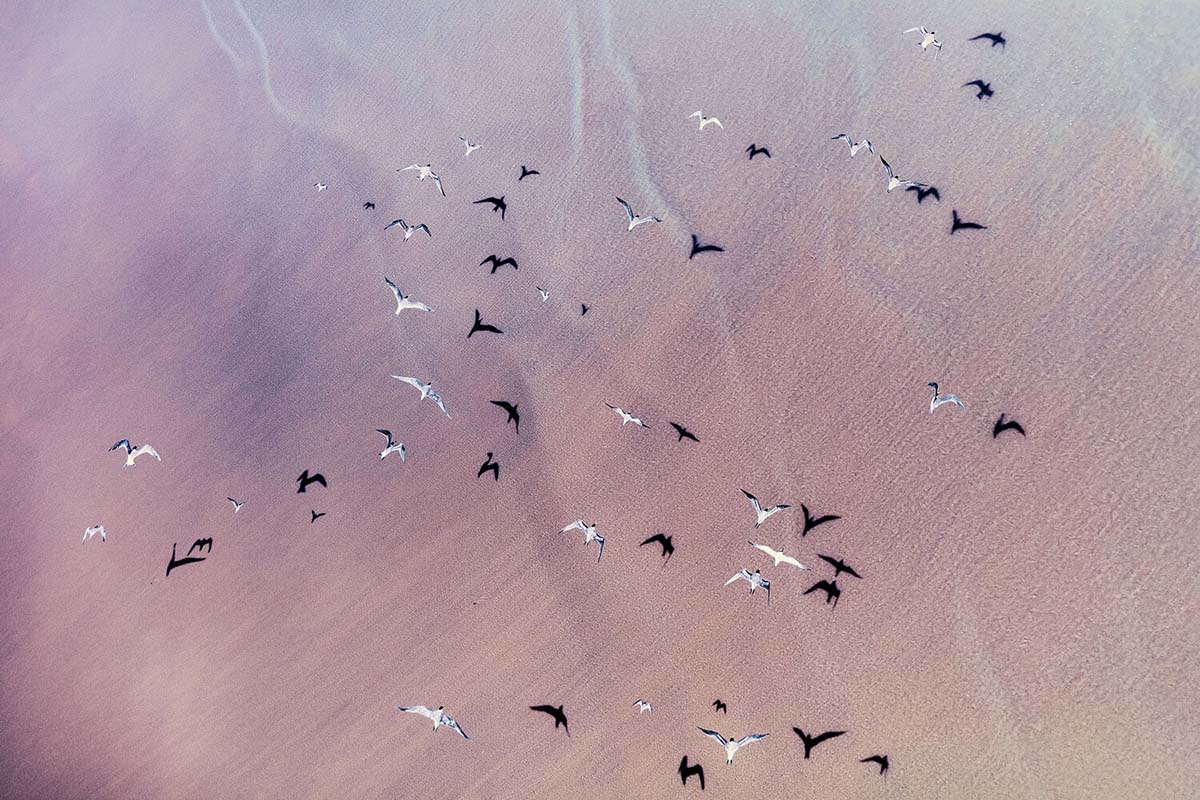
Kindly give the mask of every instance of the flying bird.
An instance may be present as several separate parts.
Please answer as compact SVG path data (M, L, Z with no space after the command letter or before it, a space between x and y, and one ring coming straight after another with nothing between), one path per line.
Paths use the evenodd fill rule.
M678 435L678 441L681 441L686 438L698 443L700 441L692 432L682 425L674 422L668 423L675 429Z
M819 517L812 517L806 505L802 504L801 506L804 519L804 527L802 533L802 537L806 536L809 531L820 525L840 519L839 515L826 514Z
M653 712L653 708L651 703L642 699L638 699L631 705L639 708L639 716L644 712L649 711L652 716Z
M414 164L396 171L401 171L418 170L417 179L422 182L428 178L434 181L442 196L445 197L444 189L440 177L432 171L431 165L418 165Z
M727 739L717 732L701 728L698 729L703 733L718 742L724 750L726 758L727 765L731 764L735 754L739 749L759 740L766 738L770 734L754 734L748 735L737 740Z
M756 589L760 587L765 590L769 606L770 604L770 581L762 576L758 569L753 574L743 568L723 584L727 586L739 580L744 580L748 582L750 586L750 594L755 593Z
M403 294L398 285L389 278L385 276L385 282L390 288L397 302L397 306L394 314L398 316L405 310L417 310L427 312L432 312L432 308L426 304L412 300L410 295Z
M477 474L477 478L481 477L485 472L492 471L495 481L498 481L499 477L499 469L500 465L492 460L493 454L490 450L486 456L484 464L480 466Z
M102 542L106 542L106 531L103 525L96 525L94 526L90 526L85 529L81 543L85 543L89 539L95 536L97 533L101 536Z
M482 266L490 261L492 265L490 274L495 274L498 268L505 266L512 266L514 270L519 269L518 262L511 257L507 257L500 259L494 254L492 254L482 260L479 265Z
M309 472L306 468L297 479L298 485L297 493L306 493L307 487L311 484L316 483L323 487L327 488L327 483L325 477L319 473L314 474L310 476Z
M488 324L482 323L480 311L476 308L475 313L475 319L472 327L468 334L468 339L478 332L488 332L498 334L504 333L498 327Z
M520 181L527 177L535 175L540 175L540 172L535 169L529 169L525 166L521 164L521 174L518 179Z
M689 261L697 255L706 252L724 252L724 248L713 244L702 244L696 235L692 233L691 238L692 242L689 257Z
M492 400L490 403L504 410L507 414L506 422L513 422L517 433L519 434L520 415L518 411L518 404L509 403L508 401L499 400Z
M895 188L900 186L926 188L930 188L929 185L915 181L900 178L895 175L891 166L881 155L880 160L884 166L888 177L888 181L887 192L889 193Z
M635 214L631 206L621 198L617 197L617 201L623 208L626 214L628 223L627 232L632 231L639 225L646 223L661 223L662 219L656 216L642 216Z
M703 130L708 124L714 124L723 130L723 125L718 118L705 116L701 111L697 111L689 116L689 119L694 118L699 118L699 130Z
M950 233L952 235L959 230L986 230L987 226L978 223L970 222L962 222L955 209L952 209L952 227Z
M239 513L240 509L244 504L231 497L227 497L227 500L233 504L234 509L235 513Z
M940 203L940 193L936 187L930 186L924 188L917 186L908 186L905 191L911 192L915 192L919 205L926 197L931 196Z
M662 547L663 564L669 561L675 550L671 537L659 532L644 540L640 543L639 547L654 543L658 543Z
M753 142L746 148L745 152L749 153L748 160L752 160L757 155L764 155L768 158L771 158L771 153L767 147L757 147Z
M805 751L804 758L809 760L812 749L817 745L830 739L843 735L846 731L828 731L823 733L810 736L798 727L793 727L794 732L801 738Z
M597 533L597 525L586 525L582 520L576 520L563 528L560 532L567 532L573 530L579 530L585 532L585 546L593 541L597 542L599 551L598 556L598 561L600 560L604 547L605 538Z
M727 704L722 701L718 698L711 704L715 712L723 713L727 714Z
M109 453L119 448L125 449L126 454L125 467L134 466L136 458L142 455L148 455L161 462L161 458L157 451L149 444L143 444L137 447L133 446L128 438L123 438L110 447Z
M860 759L860 763L876 763L879 767L879 775L885 775L889 768L889 760L887 755L874 755L866 758Z
M818 558L833 566L835 570L835 580L843 573L861 579L861 575L843 561L826 555L818 554Z
M384 448L380 453L380 460L384 459L393 452L397 452L401 458L402 462L406 462L406 448L403 442L398 442L393 438L393 434L388 429L376 429L376 431L386 437L386 443Z
M801 570L809 569L803 565L793 557L789 556L766 545L758 544L751 541L749 543L756 549L760 550L774 560L774 566L784 563L794 566Z
M486 197L480 200L474 201L474 204L480 204L487 203L493 205L493 211L501 214L502 219L504 221L507 207L504 196L498 197Z
M993 438L996 438L1001 433L1006 430L1013 430L1025 436L1025 430L1016 420L1005 420L1005 414L1002 413L996 422L993 429Z
M433 732L437 731L439 727L444 726L457 732L465 739L470 739L455 719L444 712L444 707L440 706L435 710L422 706L397 706L398 711L422 715L433 721Z
M587 304L581 304L581 316L587 314L590 308Z
M362 206L364 210L374 210L376 206L373 202L367 201L369 202L364 202Z
M397 226L402 228L404 236L404 242L408 241L411 236L418 231L424 231L431 238L431 233L429 227L423 223L415 225L409 225L403 218L399 218L386 225L384 229L385 231Z
M529 706L531 710L547 714L555 720L555 730L561 725L569 737L568 721L562 705L556 707L549 705L538 705L534 706Z
M442 398L438 393L432 390L432 382L423 382L417 378L405 376L392 375L393 378L409 384L417 388L420 393L419 401L427 398L433 401L449 419L450 416Z
M469 156L474 151L482 147L480 144L473 144L463 137L459 136L459 140L465 145L465 156Z
M550 298L551 292L540 287L535 287L541 298L541 301L544 303Z
M935 48L935 61L942 47L942 43L935 38L935 33L926 29L924 25L905 30L902 34L907 34L915 31L921 33L923 37L919 45L926 52L931 45Z
M319 193L327 189L327 184L320 182L316 182L318 183L314 183L314 187Z
M977 99L983 100L982 99L993 96L994 92L991 88L991 84L978 79L964 84L961 87L976 87L977 91Z
M760 527L762 523L775 514L785 509L791 508L790 504L778 504L764 509L757 497L743 489L739 489L742 493L750 502L756 514L756 519L755 528Z
M997 33L983 33L968 39L968 41L985 40L983 39L990 40L992 48L999 45L1004 49L1006 44L1006 40L1002 32Z
M688 778L694 776L699 778L700 787L703 792L705 785L704 772L702 767L699 763L689 766L687 755L684 755L679 766L679 772L683 785L686 786Z
M840 587L838 586L835 578L832 582L824 580L819 581L802 593L805 595L817 591L822 591L826 594L825 603L832 604L835 609L841 593Z
M968 409L966 405L956 394L947 394L943 395L939 394L939 385L935 382L930 382L926 385L933 388L933 396L930 402L930 414L933 414L937 408L947 404L953 404L965 410Z
M311 519L310 524L313 523L318 519L326 515L327 512L316 512L315 510L311 510Z
M850 157L854 157L860 149L864 147L873 154L875 154L872 143L865 138L855 144L848 134L842 133L831 137L831 140L844 140L848 146L850 153Z
M622 418L622 426L631 422L636 425L647 429L650 427L640 419L625 411L619 407L613 405L606 402L605 405L611 409Z

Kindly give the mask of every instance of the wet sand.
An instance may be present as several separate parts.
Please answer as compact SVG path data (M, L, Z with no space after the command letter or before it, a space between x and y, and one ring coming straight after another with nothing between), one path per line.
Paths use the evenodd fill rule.
M618 798L676 796L681 755L705 765L709 796L1184 798L1200 783L1197 665L1197 225L1196 17L1183 2L1137 11L1116 3L1049 12L1029 2L960 7L767 5L365 6L337 17L318 5L79 5L11 20L0 58L3 296L0 302L2 489L0 691L4 797ZM865 578L845 579L836 611L802 593L811 576L768 567L749 537L817 563L816 552L844 556ZM941 205L884 189L882 169L828 136L868 136L901 174L939 186ZM801 538L801 514L780 513L757 531L739 489L844 517ZM760 567L774 580L772 605L720 584L739 567ZM444 703L473 738L466 742L393 707ZM770 732L727 767L697 725L736 735ZM162 579L172 544L213 537L212 556ZM164 460L127 469L107 447L123 435L156 446ZM448 420L389 374L432 377L454 417ZM578 516L600 523L605 557L557 531ZM384 274L436 310L397 319ZM791 727L848 730L805 760ZM947 43L936 63L899 31L924 22ZM614 194L667 221L626 234ZM965 398L970 410L927 413L930 379ZM397 216L430 224L434 238L405 242L381 226ZM440 170L448 197L394 169L417 161ZM379 426L398 432L410 459L379 461ZM669 565L637 543L658 529L676 537ZM325 473L330 488L297 496L292 478L305 468ZM527 706L565 703L571 737ZM506 335L464 339L476 307ZM634 410L652 430L622 429L604 401ZM951 207L990 229L947 237ZM990 435L1001 411L1025 424L1029 437ZM474 478L487 450L503 464L500 483ZM963 40L986 29L1006 31L1006 51ZM520 436L489 399L521 401ZM518 258L518 272L474 266L490 252ZM687 260L691 232L727 251ZM856 760L880 751L892 759L886 780ZM470 201L505 193L506 222ZM997 95L981 104L960 83L989 79ZM726 125L699 133L687 116L699 107ZM676 444L666 421L683 421L703 442ZM772 160L744 161L749 142L771 147ZM107 543L77 539L93 523L107 526ZM638 696L655 703L652 719L629 708ZM485 146L464 158L459 134ZM517 183L521 163L543 174Z

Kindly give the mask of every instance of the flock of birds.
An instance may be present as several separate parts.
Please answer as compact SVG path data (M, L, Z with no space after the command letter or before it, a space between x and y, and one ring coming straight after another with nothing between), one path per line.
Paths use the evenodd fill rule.
M816 552L816 558L833 571L832 577L814 581L802 594L822 593L826 604L835 610L843 590L838 581L843 575L861 581L864 576L839 556ZM769 736L765 732L730 738L707 727L697 726L700 733L718 744L729 766L739 751ZM443 726L470 740L462 726L441 707L401 705L396 710L428 718L435 733ZM929 195L940 202L939 190L927 184L898 177L886 159L878 155L887 177L886 192L902 187L916 193L919 204ZM447 419L451 417L445 400L429 380L403 375L390 376L416 390L418 403L428 399ZM770 560L772 568L789 567L791 575L808 571L808 567L792 555L763 542L749 540L750 547ZM760 530L770 519L793 508L789 503L766 504L748 490L739 489L754 513L754 530ZM770 606L772 582L757 568L742 567L724 583L725 587L744 580L751 596L761 589ZM595 542L598 562L602 559L606 539L595 524L577 518L562 527L559 533L582 533L585 548ZM193 553L212 553L212 538L196 540L182 559L173 545L166 576L180 566L202 562L207 558ZM432 313L435 309L405 293L390 277L383 278L396 303L395 316L408 311ZM134 446L129 438L122 438L108 449L125 453L124 465L131 468L144 455L161 462L161 455L149 444ZM664 222L661 216L636 213L630 203L617 196L628 235L641 226ZM832 730L814 734L794 726L807 760L819 744L843 736L847 731ZM375 429L386 441L378 455L381 462L394 453L405 463L409 448L388 428ZM927 383L933 393L929 403L930 414L947 405L966 412L967 405L958 395L942 393L938 382ZM396 172L416 172L417 182L431 181L442 197L447 197L441 176L428 164L412 164ZM432 239L433 235L427 223L412 224L399 217L384 226L383 231L400 230L406 243L419 232ZM805 503L800 505L803 518L802 539L816 528L842 519L838 514L814 515ZM658 545L664 567L676 550L673 537L659 532L641 541L639 547ZM569 736L569 723L563 705L530 705L531 711L546 715ZM684 786L694 776L703 791L705 783L704 768L684 755L677 770ZM517 434L521 433L519 403L506 400L489 401L507 415L503 424L512 423ZM626 425L649 431L651 425L632 412L607 402L606 406ZM305 471L296 479L298 493L306 493L313 486L329 488L324 474ZM933 32L921 25L903 33L920 32L923 51L933 48L935 61L943 45ZM847 143L851 159L864 149L876 156L874 144L864 138L857 142L842 132L831 138ZM477 308L467 339L479 334L503 335L503 329L483 321ZM720 245L703 242L693 233L688 258L725 251ZM508 207L505 195L477 199L473 204L489 206L504 221ZM1025 436L1023 426L1001 414L992 430L993 439L1008 430ZM492 254L479 263L481 267L490 263L492 275L502 267L520 268L515 259ZM679 442L700 443L701 439L681 422L668 422ZM500 464L489 450L476 478L489 474L499 482ZM891 766L887 754L871 754L858 760L877 767L880 775L886 774ZM697 111L689 118L698 119L700 132L711 126L724 131L722 120ZM984 230L984 225L962 221L954 209L951 234L959 230ZM104 525L87 526L82 539L84 543L99 533L102 543L108 539ZM1003 48L1007 42L1002 33L983 33L969 41L987 40ZM751 161L758 155L773 158L769 148L752 143L745 149ZM640 697L632 703L639 716L646 712L653 718L653 704ZM540 175L539 171L521 164L518 182ZM484 146L459 136L468 157ZM973 80L981 99L992 96L990 84ZM727 704L718 698L712 705L714 714L727 714ZM551 291L536 286L542 304L550 300ZM236 515L245 503L228 496ZM328 184L319 181L313 185L319 193L328 189ZM326 514L311 509L312 524ZM369 200L361 207L369 212L376 208ZM588 305L581 302L581 314L587 315Z

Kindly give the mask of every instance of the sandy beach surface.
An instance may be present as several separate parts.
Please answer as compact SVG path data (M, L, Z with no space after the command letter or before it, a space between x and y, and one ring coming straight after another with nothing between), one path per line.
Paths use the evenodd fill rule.
M706 768L706 797L1005 798L1191 798L1200 784L1200 584L1197 96L1195 4L887 3L353 3L129 2L0 11L0 210L0 431L0 601L0 796L15 798L661 798L697 795L675 772L682 755ZM879 160L828 138L841 131L870 139L900 174L938 186L941 204L886 188ZM818 552L855 565L835 610L804 589L831 573ZM395 710L400 705L446 705L472 740ZM735 736L770 733L728 765L698 726ZM163 577L172 547L212 537L208 559ZM772 578L772 602L721 583L743 566ZM558 529L582 516L608 538L603 557ZM794 507L755 529L742 489ZM162 453L126 469L108 446L125 435ZM436 310L396 316L384 275ZM792 728L848 731L806 759ZM936 62L900 31L923 23L946 43ZM627 233L615 195L666 221ZM433 379L450 419L391 374ZM773 567L747 540L786 550L811 568ZM409 456L380 461L378 427L396 431ZM969 406L928 414L930 380ZM843 518L802 535L800 504ZM637 543L658 530L675 537L670 562ZM565 704L570 737L527 707ZM448 195L396 168L431 162ZM383 224L399 216L432 228L407 242ZM323 472L330 487L295 493L301 469ZM505 335L465 337L476 309ZM1000 413L1021 421L1029 435L990 435ZM948 235L952 208L989 229ZM632 410L652 428L623 427L604 402ZM475 477L488 450L503 466L500 482ZM726 251L687 259L692 232ZM518 435L490 399L520 402ZM517 258L519 271L475 266L490 253ZM996 96L979 102L962 82L988 79ZM684 422L702 441L677 443L667 421ZM472 200L504 194L506 220ZM858 759L888 753L886 779ZM1003 30L1003 50L967 37ZM79 541L91 524L105 524L108 540ZM745 160L749 143L769 146L773 158ZM725 125L696 130L697 108ZM466 157L458 135L485 145Z

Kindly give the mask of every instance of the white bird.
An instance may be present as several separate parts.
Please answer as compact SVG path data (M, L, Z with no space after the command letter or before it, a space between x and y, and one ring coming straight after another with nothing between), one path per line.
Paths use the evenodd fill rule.
M398 226L402 227L404 234L404 241L408 241L415 232L423 230L427 235L431 237L431 232L427 225L423 223L416 225L409 226L402 217L391 222L385 226L384 231L388 230L393 227Z
M888 176L888 180L887 193L900 186L926 188L930 185L897 177L890 165L881 155L880 160L884 166Z
M396 171L401 171L418 170L418 180L423 181L429 178L435 182L442 196L445 197L445 194L440 177L432 171L431 165L420 165L414 164Z
M864 139L855 144L847 134L842 133L831 137L831 140L844 140L847 144L849 148L851 157L855 156L858 151L864 147L874 155L874 151L872 143L868 140Z
M614 412L623 419L622 426L631 422L636 425L647 429L650 427L640 419L627 412L620 408L606 402L605 405L614 411Z
M627 232L632 230L639 225L652 222L661 223L662 219L656 216L640 216L636 214L628 203L617 196L617 200L623 208L627 216L628 225Z
M123 438L116 443L110 448L109 453L121 447L127 452L125 466L133 466L136 458L144 454L150 455L157 460L161 462L162 459L155 449L149 444L144 444L134 448L128 438Z
M478 149L483 146L479 144L473 144L469 142L466 138L459 136L459 140L464 143L466 150L465 155L469 156L473 151Z
M652 716L653 712L653 708L651 703L642 699L637 699L632 705L639 708L639 716L644 712L649 711Z
M808 569L794 558L772 548L766 545L758 544L751 541L750 544L755 548L765 553L774 560L774 566L778 566L781 563L792 565L802 570Z
M940 395L937 382L931 382L926 385L933 388L934 392L930 402L930 414L933 414L936 409L945 404L954 404L965 410L968 409L966 405L956 394L950 394Z
M749 744L761 740L770 734L755 734L749 735L737 740L728 740L720 734L710 730L699 728L701 732L718 742L725 751L727 765L732 763L733 758L736 752L741 748Z
M549 298L551 293L549 290L545 290L540 287L536 287L538 292L541 297L542 302L545 303Z
M318 183L314 183L314 186L318 192L324 191L327 187L327 184L320 182L316 182Z
M432 312L432 308L425 304L411 300L411 295L404 295L396 284L389 278L385 277L385 282L391 289L397 301L397 307L394 315L399 315L403 310L410 309L428 312Z
M719 119L715 117L705 117L701 111L695 111L689 118L700 118L699 129L703 130L706 125L710 124L716 124L719 128L723 129L723 125Z
M234 508L235 514L239 512L244 503L240 502L235 499L231 497L227 497L227 500L232 503Z
M440 706L435 710L422 706L407 707L403 706L397 706L397 710L404 712L419 714L432 720L435 732L443 725L457 732L465 739L470 739L455 719L444 712L444 707Z
M386 443L385 447L380 454L381 461L392 452L398 452L403 463L406 459L406 448L404 443L395 441L391 432L386 429L376 429L378 433L383 434L386 438Z
M903 32L902 35L914 32L920 32L923 38L919 45L925 52L931 44L935 49L935 61L942 47L942 43L935 38L934 32L927 30L924 25L912 28Z
M86 542L90 538L91 538L98 533L101 536L102 542L106 541L106 532L103 525L92 526L87 527L84 532L82 542Z
M603 553L605 538L596 532L596 525L587 525L580 519L565 526L560 532L567 532L573 530L579 530L585 532L585 546L591 542L596 541L599 549L598 562Z
M763 588L766 592L769 606L770 604L770 581L762 576L758 569L753 574L743 568L723 584L727 586L739 580L746 580L750 585L750 594L753 594L759 587Z
M392 375L391 377L411 385L418 389L420 393L419 401L428 398L435 402L444 414L449 418L450 416L440 395L432 390L432 382L423 382L416 378L396 375Z
M764 509L757 497L743 489L739 490L748 498L752 505L756 514L756 522L754 527L757 528L767 519L780 511L792 507L788 504L778 504Z

